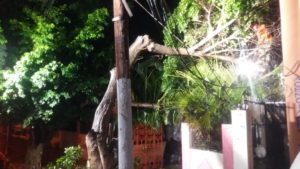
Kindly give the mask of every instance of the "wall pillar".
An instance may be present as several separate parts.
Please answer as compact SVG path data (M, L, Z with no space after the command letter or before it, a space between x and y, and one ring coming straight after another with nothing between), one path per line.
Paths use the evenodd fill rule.
M288 135L289 149L290 163L294 160L296 156L299 151L300 141L300 131L297 127L297 118L299 126L300 112L300 19L300 2L297 0L280 0L281 29L282 33L283 64L284 71L285 91L285 95L287 110L287 123Z
M190 156L189 158L190 152L190 142L191 144L190 135L190 131L189 127L187 123L182 123L181 126L181 135L182 151L182 168L185 169L190 169Z
M222 143L223 161L224 169L234 169L233 166L233 153L232 136L232 125L230 124L222 124Z
M232 110L231 113L232 125L231 136L232 134L233 162L233 169L253 169L253 161L252 140L251 119L251 112L248 112L244 110Z

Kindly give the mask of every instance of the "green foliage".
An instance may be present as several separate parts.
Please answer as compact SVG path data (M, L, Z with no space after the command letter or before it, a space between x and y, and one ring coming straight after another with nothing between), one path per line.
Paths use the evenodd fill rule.
M155 103L157 100L161 95L160 87L161 83L161 73L163 66L161 60L161 59L154 57L150 57L148 58L143 58L136 62L132 68L132 82L133 98L134 96L133 101L138 102L142 102Z
M6 39L3 34L3 30L1 26L0 28L0 44L3 45L7 42ZM0 21L0 23L1 23L1 22Z
M75 147L71 146L72 147L65 148L64 153L64 155L58 158L55 162L56 163L51 163L47 165L47 168L50 169L74 169L76 165L76 164L80 158L82 154L82 148L81 150L80 146Z
M154 110L150 109L137 109L133 114L133 122L137 124L144 124L153 128L156 129L160 128L163 123L162 114L164 113L160 111L155 109Z
M69 94L58 89L58 86L53 85L53 83L58 83L62 76L61 71L63 65L60 61L56 61L56 57L53 51L57 48L57 44L55 36L58 36L56 28L59 21L55 18L53 22L47 21L49 18L39 15L35 11L25 8L25 13L32 19L35 24L34 27L26 22L19 22L15 20L12 23L22 28L21 33L24 37L24 39L28 38L32 43L32 50L24 53L19 61L14 66L13 70L9 70L4 73L4 79L5 79L3 95L2 99L8 102L6 107L8 112L14 112L18 109L20 109L19 105L15 106L14 101L19 100L23 100L28 104L22 106L29 106L29 112L21 112L30 114L24 120L25 125L29 125L32 120L41 119L45 121L49 121L51 116L53 113L53 108L59 103L61 99L65 99L69 98Z
M80 104L83 102L93 105L97 103L108 81L107 75L108 75L109 66L112 62L110 42L104 46L98 45L105 42L104 31L108 24L107 20L108 12L106 8L100 7L97 2L92 5L87 7L83 2L66 3L56 2L48 6L44 6L44 1L29 1L22 11L22 17L18 18L12 18L10 21L12 30L17 33L12 37L18 40L16 45L11 38L11 44L19 48L17 55L19 55L16 62L12 68L4 71L3 76L4 82L1 89L1 110L0 115L4 116L8 115L16 121L21 122L26 126L33 125L38 121L50 124L57 113L62 117L68 116L65 123L73 118L80 116ZM2 28L0 31L0 46L6 42L2 38ZM75 15L78 9L82 9L80 15ZM69 106L74 102L73 107L64 107ZM47 126L57 128L57 125ZM60 117L54 120L62 120ZM76 113L70 111L76 110Z
M146 57L148 58L143 58L137 61L132 68L132 90L133 102L144 103L154 103L158 100L161 95L160 84L161 86L161 79L162 63L160 58L154 57ZM162 121L162 116L163 112L154 108L134 108L133 111L133 121L136 123L142 123L150 126L154 128L158 128L161 127Z
M97 9L93 12L89 14L88 13L87 19L83 27L75 38L73 42L75 44L81 44L81 47L87 50L91 50L93 49L91 45L87 46L84 42L90 40L101 38L105 37L103 32L106 25L107 26L108 22L107 24L106 20L105 20L108 15L108 13L107 9L103 8L99 9Z
M134 164L132 165L134 165L134 169L140 168L141 166L141 159L138 157L137 156L134 160Z
M242 0L211 0L207 1L203 0L198 1L190 0L181 0L178 6L171 15L164 30L164 41L166 45L178 47L189 47L194 45L228 22L232 19L236 19L235 22L219 33L197 49L200 51L210 49L203 56L209 57L214 56L225 56L235 58L240 56L241 52L221 52L230 49L241 49L253 45L253 39L254 33L250 26L254 23L267 23L270 21L266 17L270 10L270 0L259 1L259 0L252 1ZM238 78L230 69L227 65L221 62L217 63L206 62L202 60L197 60L189 58L183 58L169 57L164 60L164 64L161 89L164 94L159 101L168 111L172 112L180 110L179 114L183 114L186 120L196 125L199 124L202 128L211 129L224 118L233 106L241 101L243 92L246 90L243 83L240 87L235 86Z
M211 0L208 2L216 6L217 8L222 9L223 12L221 13L223 18L228 19L233 18L237 16L238 13L239 17L239 23L245 27L242 29L249 29L249 27L253 22L262 23L269 23L271 20L267 17L272 11L270 7L271 3L277 3L271 0L250 0L252 1L246 0Z
M284 98L284 94L283 75L283 65L276 67L269 75L264 77L260 79L253 79L254 89L253 89L255 94L258 99L268 101L280 101L286 99ZM270 90L265 90L267 89L272 89Z
M168 19L167 23L167 27L164 30L164 40L165 44L169 45L173 45L174 43L173 37L174 33L181 35L185 34L188 30L188 27L191 21L197 17L200 11L200 9L198 6L197 2L193 0L181 0L178 5L178 6L173 13Z
M173 88L175 88L181 84L181 80L177 81L176 77L173 75L176 70L178 70L180 64L180 60L176 58L168 58L164 60L164 69L162 77L163 81L161 88L165 95L169 93L172 94L169 91Z
M207 61L203 60L199 62L195 66L191 67L190 71L182 72L184 71L177 71L177 76L182 79L186 82L186 86L183 87L176 90L173 98L169 100L170 107L172 105L176 108L178 108L181 114L184 118L188 122L195 126L202 127L200 128L209 130L214 128L222 121L224 117L228 117L231 109L241 101L243 93L245 89L243 86L237 86L236 83L237 77L234 72L234 71L227 67L226 67L219 63L212 61Z
M3 30L0 24L0 69L2 69L5 63L5 59L7 55L6 49L6 45L7 41L3 34ZM0 23L1 25L1 21Z

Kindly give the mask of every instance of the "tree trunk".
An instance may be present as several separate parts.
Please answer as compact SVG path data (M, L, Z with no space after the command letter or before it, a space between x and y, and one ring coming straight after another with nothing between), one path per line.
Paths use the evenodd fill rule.
M29 143L28 145L26 154L25 159L25 168L28 169L41 169L42 167L42 157L44 145L44 143L47 137L46 137L48 134L49 133L45 131L45 124L42 122L35 122L35 123L30 131Z
M37 145L32 144L27 147L27 150L25 160L25 168L28 169L42 169L41 164L43 149L43 144L41 143Z
M115 69L111 69L111 77L106 91L101 101L96 110L93 123L92 128L89 132L86 137L86 142L88 154L88 166L92 169L110 169L116 165L116 160L114 157L114 153L112 149L112 140L109 138L112 138L109 132L109 123L115 102L116 96L116 73ZM129 50L130 64L131 65L137 56L141 51L145 50L150 43L148 36L138 37L136 41L132 44Z
M96 133L92 130L87 134L86 138L86 142L88 157L88 165L87 163L88 168L94 169L99 168L103 169L103 164L101 162L99 150L97 142L97 133ZM112 160L113 162L113 159Z
M111 144L112 142L109 132L109 123L115 102L116 96L116 74L115 69L111 69L111 74L110 81L106 91L101 101L96 110L93 122L92 128L89 132L86 137L86 142L88 154L88 164L91 169L110 169L116 165L116 160L113 153ZM139 36L135 41L129 48L129 58L130 66L132 65L140 53L143 51L153 52L153 53L165 55L165 54L179 56L187 56L202 57L205 52L193 50L188 49L184 48L176 48L168 47L155 43L146 35L144 36ZM232 59L225 57L216 57L219 59L227 61L233 61Z
M89 132L86 137L86 142L88 154L88 166L92 169L109 169L113 167L116 163L116 159L114 159L114 155L113 153L111 144L112 140L109 139L113 137L111 137L109 131L109 121L111 117L113 107L115 102L116 92L116 72L114 68L111 72L111 76L109 84L107 89L101 101L96 110L93 123L92 128Z

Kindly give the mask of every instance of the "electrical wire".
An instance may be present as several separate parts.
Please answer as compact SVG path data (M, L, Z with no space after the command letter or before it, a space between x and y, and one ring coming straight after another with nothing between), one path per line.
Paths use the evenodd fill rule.
M288 72L285 74L283 75L286 77L293 75L300 76L298 73L297 73L300 67L300 61L298 61L300 60L296 61L294 65L293 64L292 68L287 68L289 67L284 66L285 69L288 69Z
M136 2L141 8L142 9L153 19L154 19L154 21L158 23L160 26L165 27L165 25L155 17L152 13L153 12L151 12L146 9L147 8L143 6L138 0L134 0L134 2ZM146 1L148 2L149 0Z
M182 44L185 44L181 39L171 32L171 30L167 27L160 21L149 11L146 9L147 8L143 6L138 0L134 0L134 2L136 2L141 8L142 9L156 22L161 26L163 27L161 28L166 28L166 29L170 34L172 36L178 41Z

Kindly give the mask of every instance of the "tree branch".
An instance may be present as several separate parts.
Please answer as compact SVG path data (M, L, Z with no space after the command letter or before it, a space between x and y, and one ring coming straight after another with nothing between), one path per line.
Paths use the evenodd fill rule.
M231 25L236 19L233 19L231 20L224 25L219 28L218 28L212 32L207 35L206 37L196 44L189 49L189 52L192 53L199 48L205 44L215 36L219 34L222 31Z
M229 36L229 37L224 39L220 41L219 41L213 45L208 47L201 51L204 53L204 54L217 47L217 46L222 44L229 40L233 39L234 37L237 33L237 31L235 32Z
M132 107L143 108L148 108L155 109L160 107L156 104L150 103L139 103L133 102L132 105Z
M147 51L150 52L158 54L173 56L188 57L196 57L200 58L202 57L209 58L213 58L225 61L231 62L235 62L235 60L230 57L226 57L222 56L223 57L217 56L208 56L204 55L209 51L206 50L205 52L201 51L189 52L192 50L185 48L179 48L169 47L152 42L147 46Z

